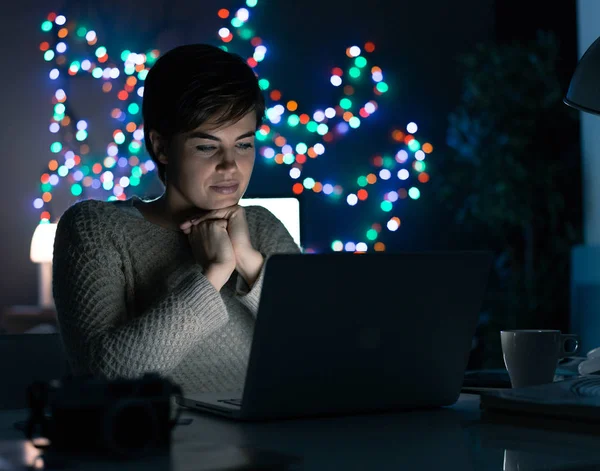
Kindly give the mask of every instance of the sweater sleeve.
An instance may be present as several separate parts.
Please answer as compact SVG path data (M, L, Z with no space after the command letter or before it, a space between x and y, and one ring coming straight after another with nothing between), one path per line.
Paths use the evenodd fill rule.
M91 373L110 378L140 376L149 371L168 375L198 341L228 322L227 310L220 295L202 273L199 265L191 264L180 268L169 280L171 289L148 310L131 318L127 313L123 251L118 248L118 238L110 224L100 221L97 214L90 210L83 203L71 207L59 221L55 241L53 271L53 289L60 330L67 354L75 373Z
M249 309L254 316L256 316L258 309L264 276L264 271L268 257L277 253L299 253L300 249L288 231L280 220L268 210L261 206L251 206L247 208L247 215L249 227L255 248L263 255L265 262L258 276L251 289L241 275L237 277L236 293L240 302Z

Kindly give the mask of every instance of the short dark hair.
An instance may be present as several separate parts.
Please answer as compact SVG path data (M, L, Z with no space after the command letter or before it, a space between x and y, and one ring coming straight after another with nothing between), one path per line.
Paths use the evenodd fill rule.
M145 80L142 110L146 149L156 164L161 182L165 182L165 165L159 162L153 148L149 134L153 129L168 143L176 134L191 131L213 117L217 125L236 121L253 110L257 113L257 130L262 122L265 110L265 101L256 76L251 67L239 55L227 52L220 48L206 44L191 44L177 47L160 56L149 72Z

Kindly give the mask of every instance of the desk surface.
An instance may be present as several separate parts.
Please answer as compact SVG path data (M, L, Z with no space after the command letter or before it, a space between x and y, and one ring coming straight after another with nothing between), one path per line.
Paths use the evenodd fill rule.
M181 416L193 418L192 424L179 426L174 430L171 456L165 459L118 465L118 469L171 470L244 469L363 470L398 470L403 469L426 470L456 469L465 470L583 470L600 469L600 448L597 434L581 431L577 424L570 424L568 431L562 425L553 431L531 425L492 421L480 414L478 396L464 393L453 407L431 411L305 420L293 420L264 423L241 423L189 411ZM10 466L9 462L31 463L38 451L22 440L22 434L13 428L13 423L26 417L26 410L0 412L0 470L14 470L27 468ZM274 457L281 466L260 468L255 462L247 468L240 465L253 460L273 460L273 456L259 454L251 459L248 454L259 450L282 453L282 457ZM84 469L115 469L115 464L94 462L93 466L86 465ZM284 465L290 456L300 457L301 465L289 468ZM218 466L226 462L240 464L232 467ZM77 466L66 466L62 469L81 469Z

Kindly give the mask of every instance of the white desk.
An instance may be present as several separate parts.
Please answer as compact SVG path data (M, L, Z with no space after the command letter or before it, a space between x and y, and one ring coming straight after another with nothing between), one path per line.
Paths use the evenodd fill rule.
M290 469L315 470L458 470L480 470L575 469L579 470L600 469L600 441L598 435L569 431L552 431L512 424L490 423L480 416L478 396L463 394L454 407L430 411L306 420L294 420L265 423L241 423L193 412L185 412L182 417L193 417L193 423L175 428L171 456L163 460L157 459L130 465L103 463L86 464L84 469L137 469L152 470L157 469L182 470L224 469L207 467L207 452L201 449L207 445L241 447L279 452L300 457L303 466ZM0 469L26 469L3 467L2 457L6 460L12 449L13 462L16 448L23 460L30 459L35 450L24 450L21 433L13 428L13 422L26 418L26 411L0 411ZM239 448L223 449L222 454L231 457L240 455ZM81 469L76 465L65 469ZM226 468L231 469L257 469L253 468ZM282 467L268 469L288 469Z

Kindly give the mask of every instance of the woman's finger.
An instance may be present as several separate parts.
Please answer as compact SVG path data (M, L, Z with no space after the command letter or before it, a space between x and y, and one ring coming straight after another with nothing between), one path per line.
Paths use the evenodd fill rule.
M231 215L235 213L239 207L238 205L234 205L229 207L211 211L196 217L191 218L185 221L180 225L180 229L185 230L190 227L201 223L210 220L229 219Z
M218 218L220 219L209 219L202 221L197 222L188 226L181 230L186 234L190 234L194 230L200 230L203 228L208 229L212 226L218 227L226 230L228 225L228 219Z
M193 220L189 220L185 221L179 226L182 231L189 231L191 227L193 224Z

